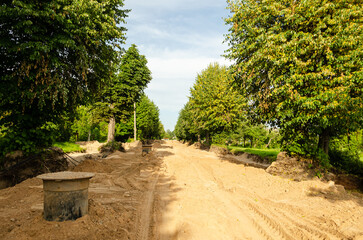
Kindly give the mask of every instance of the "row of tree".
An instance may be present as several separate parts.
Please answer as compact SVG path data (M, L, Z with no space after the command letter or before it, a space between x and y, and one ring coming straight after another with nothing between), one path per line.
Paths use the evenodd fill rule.
M0 156L15 150L31 152L50 146L54 140L89 139L93 136L104 138L105 121L108 125L108 141L115 140L116 123L126 122L131 118L135 103L146 111L152 112L153 123L159 127L158 108L143 95L143 91L151 79L151 73L147 67L147 60L133 44L126 52L120 45L125 43L125 19L129 11L122 8L124 0L87 1L81 0L28 1L24 0L17 1L7 0L0 4L0 138ZM141 120L139 134L143 137L155 137L156 129L152 133L145 131Z
M363 32L361 21L363 14L361 1L356 0L340 1L309 0L305 1L265 0L261 1L247 0L227 1L232 14L225 22L231 26L226 37L229 47L226 57L235 62L232 68L235 83L246 98L249 111L256 121L279 127L285 149L305 154L320 151L328 155L330 139L355 132L363 126L363 73L362 69L363 47L361 39Z
M229 69L213 64L197 76L196 82L191 91L189 101L181 111L175 130L176 136L181 139L197 141L203 135L209 144L211 134L215 139L225 139L228 135L232 140L239 139L247 140L251 146L260 145L255 138L258 134L263 139L258 129L266 130L266 126L279 131L280 136L265 138L263 142L270 147L271 139L279 139L283 150L313 157L323 162L328 162L329 149L331 149L330 159L335 158L342 151L349 155L347 151L353 152L355 161L359 161L358 153L363 150L362 140L363 116L363 52L361 19L363 18L363 6L359 0L338 1L312 0L301 1L269 0L256 1L252 0L229 0L228 4L231 14L225 21L230 27L225 41L230 45L225 56L234 63Z
M55 141L86 141L97 140L101 142L107 141L109 137L109 118L103 118L98 111L97 106L91 105L86 106L79 106L72 120L64 121L62 125L55 126L59 134L55 136ZM136 105L136 113L137 139L161 139L164 135L164 130L159 118L159 109L146 95L142 95L139 102ZM115 115L117 119L121 119L116 121L115 122L114 140L124 142L134 137L134 117L131 110L125 115Z
M195 84L190 90L190 97L188 102L180 112L178 120L175 129L175 134L178 139L188 141L204 141L209 146L212 142L220 144L231 143L246 146L256 147L271 146L272 139L276 139L275 131L270 131L264 126L260 124L252 124L248 119L246 108L247 104L246 99L243 95L232 86L233 82L233 76L225 66L221 66L217 63L212 63L207 68L197 75Z

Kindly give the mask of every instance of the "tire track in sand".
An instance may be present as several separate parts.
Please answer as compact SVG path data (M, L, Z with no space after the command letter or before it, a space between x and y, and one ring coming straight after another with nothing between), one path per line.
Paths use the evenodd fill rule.
M154 198L154 196L156 185L159 179L159 174L157 174L153 180L149 185L148 189L142 202L138 214L138 226L136 239L139 240L149 240L150 224L152 216L151 212L153 208Z

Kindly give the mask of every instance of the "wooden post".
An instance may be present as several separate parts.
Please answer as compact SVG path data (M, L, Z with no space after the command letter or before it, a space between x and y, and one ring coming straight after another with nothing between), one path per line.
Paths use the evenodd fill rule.
M136 126L136 104L134 101L134 140L135 142L137 137L136 134L137 131Z

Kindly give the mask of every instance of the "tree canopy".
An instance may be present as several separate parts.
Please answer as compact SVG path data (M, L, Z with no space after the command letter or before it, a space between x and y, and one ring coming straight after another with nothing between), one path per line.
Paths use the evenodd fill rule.
M128 11L123 9L123 0L109 1L62 0L46 1L37 1L21 0L17 1L5 0L0 5L0 79L0 124L6 128L3 146L5 152L17 149L29 150L39 146L48 144L45 124L49 121L56 121L63 110L72 111L88 94L97 92L103 84L107 83L114 71L114 65L118 62L119 52L116 48L125 41L125 30L123 26ZM34 142L36 138L41 141Z
M210 135L224 131L228 131L236 128L240 122L244 115L243 109L245 105L244 98L232 87L233 77L229 74L228 70L225 66L221 66L217 63L209 65L207 68L197 75L195 84L190 90L191 95L188 103L180 113L175 132L177 137L183 137L184 139L193 138L191 135L197 134L206 136L207 143L209 143Z
M143 95L140 100L136 107L137 125L137 134L138 138L142 139L159 139L162 137L161 134L164 130L159 118L159 110L155 103L150 100L146 95Z
M134 102L139 101L140 97L147 85L151 80L151 73L147 66L147 60L145 56L140 54L136 46L133 43L121 58L121 62L114 76L109 84L104 89L100 101L96 103L100 110L101 115L110 120L110 128L114 135L115 129L114 121L122 119L127 119L132 111Z
M228 1L231 16L225 21L231 26L226 39L230 46L226 56L235 62L233 69L236 82L245 92L253 114L263 121L280 127L285 141L285 149L295 144L302 150L312 145L311 140L319 136L319 147L327 153L330 137L353 131L362 126L363 106L363 90L362 71L363 47L362 42L363 30L361 22L363 14L361 1L357 0L338 1L312 0L301 1L271 0L254 1L250 0Z

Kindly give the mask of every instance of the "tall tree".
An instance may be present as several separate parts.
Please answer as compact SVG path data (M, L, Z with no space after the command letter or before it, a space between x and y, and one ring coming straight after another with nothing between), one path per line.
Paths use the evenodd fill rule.
M137 116L138 135L140 139L160 139L161 137L161 130L164 130L162 125L159 118L159 110L155 103L150 100L146 95L143 95L140 100L141 101L137 104L136 111Z
M362 70L363 62L362 26L363 8L361 0L307 0L303 1L277 0L234 0L228 2L232 17L225 20L231 26L226 37L230 47L227 53L227 57L236 62L233 68L235 75L236 81L246 93L253 113L257 115L261 120L280 127L285 143L285 149L295 143L301 146L311 146L311 139L319 137L318 146L327 154L330 137L353 131L362 126L363 106L363 74Z
M108 81L112 73L119 54L116 48L120 43L124 43L126 29L122 26L128 10L122 10L123 0L88 1L84 0L53 0L39 1L21 0L17 1L5 0L0 5L0 122L6 129L5 136L0 144L2 153L18 149L29 151L37 147L49 145L49 134L44 126L49 121L56 122L60 114L65 110L71 111L90 93L97 92L101 85Z
M216 63L210 65L197 76L196 82L190 91L191 95L190 100L190 105L193 117L194 126L199 134L205 133L207 144L210 144L210 134L216 133L233 129L237 126L243 116L244 99L231 85L233 79L227 68Z
M100 108L102 113L109 121L108 141L113 141L115 138L115 126L116 120L128 118L132 112L134 102L138 102L143 92L147 85L151 80L151 73L147 66L147 60L145 56L140 54L135 44L133 44L122 57L118 71L112 79L111 83L105 88L101 96L101 100L97 104Z
M194 141L197 133L194 129L192 120L193 121L190 104L189 100L188 103L184 105L184 107L180 110L177 122L174 130L176 138L179 140Z

